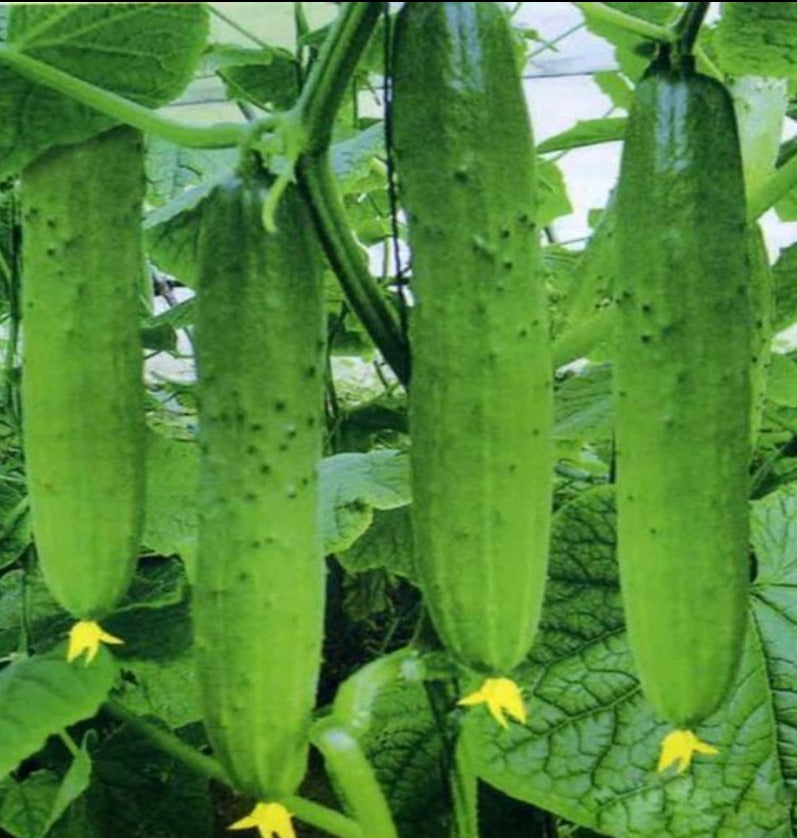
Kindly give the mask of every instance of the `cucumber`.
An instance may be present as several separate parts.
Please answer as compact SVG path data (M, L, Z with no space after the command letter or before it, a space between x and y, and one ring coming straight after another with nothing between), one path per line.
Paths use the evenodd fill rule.
M22 314L24 335L22 394L24 451L35 541L42 573L55 599L77 619L95 620L109 613L128 587L139 549L144 503L144 414L139 300L142 266L141 217L144 186L142 135L131 128L118 127L77 145L53 148L26 167L22 174L23 234Z
M395 40L393 118L395 155L401 199L407 214L412 260L411 290L416 301L411 313L410 332L413 374L410 397L412 516L422 587L433 623L444 644L464 665L486 673L510 671L528 653L539 619L547 564L552 487L552 364L536 212L534 147L510 29L503 7L490 2L406 3L398 15Z
M261 215L268 183L263 175L248 173L216 186L203 205L200 230L196 333L198 362L200 471L198 551L194 604L197 665L205 723L214 752L239 790L264 801L292 793L305 772L310 724L321 657L325 586L325 573L318 515L317 466L321 456L324 367L324 314L320 266L307 212L295 188L289 187L280 201L274 234L265 232Z
M732 101L721 83L696 73L688 59L673 67L664 56L654 63L637 87L628 123L617 196L618 228L617 320L615 370L619 564L630 646L646 698L663 718L681 727L700 721L720 705L733 681L745 634L748 584L748 466L750 461L753 322L743 176Z

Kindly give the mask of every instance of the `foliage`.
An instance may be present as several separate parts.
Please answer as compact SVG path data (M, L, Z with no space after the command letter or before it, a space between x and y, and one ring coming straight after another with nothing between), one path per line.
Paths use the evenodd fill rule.
M554 520L541 629L526 660L513 672L525 699L529 723L498 728L485 706L459 707L456 700L479 689L480 679L452 662L427 624L410 514L409 445L404 360L413 305L405 220L397 201L384 47L393 29L371 4L249 4L240 19L233 3L22 4L0 4L0 653L0 832L18 838L176 838L217 836L250 811L209 753L196 677L191 606L196 567L198 450L193 352L199 230L208 193L239 164L241 144L249 143L278 179L274 194L295 175L325 231L326 358L324 456L319 465L320 525L328 567L326 635L311 763L301 789L286 801L302 836L363 836L362 824L386 801L400 836L474 838L480 835L788 837L797 833L795 609L792 593L797 580L797 366L787 329L797 323L797 246L785 247L774 261L772 329L775 339L762 424L751 465L752 576L745 651L730 698L697 729L720 753L699 756L684 774L655 772L659 742L668 729L643 699L626 637L617 572L612 381L616 219L612 200L592 214L593 235L576 246L555 241L556 220L569 213L579 185L565 182L558 160L576 149L623 140L635 85L680 12L675 3L580 3L588 30L611 43L618 67L591 76L613 105L602 118L577 122L537 146L538 226L548 228L541 255L554 345ZM28 507L19 400L23 353L19 304L21 281L19 175L51 147L82 141L125 121L147 134L147 193L142 226L152 287L141 293L141 331L148 358L145 526L136 574L125 598L102 626L126 644L102 651L91 666L64 661L70 618L51 597L39 571ZM752 216L776 204L782 220L794 217L797 197L794 142L779 145L787 83L794 86L795 3L723 3L718 22L701 26L695 55L709 74L771 79L745 87L749 109L736 105ZM518 52L551 49L534 30L517 30ZM453 454L466 474L474 451L464 444ZM198 101L212 124L186 121ZM371 22L345 28L364 9Z

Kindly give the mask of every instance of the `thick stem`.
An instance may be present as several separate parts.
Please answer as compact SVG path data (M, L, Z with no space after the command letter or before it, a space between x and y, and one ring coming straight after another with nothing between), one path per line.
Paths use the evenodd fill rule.
M341 199L331 171L327 154L300 157L297 169L298 180L310 208L327 257L342 287L350 306L401 383L407 385L409 378L409 351L396 311L390 307L370 273L363 253L353 235L346 219Z
M220 764L210 757L204 755L166 730L146 721L117 701L109 700L103 705L103 709L114 718L130 726L135 732L155 745L158 749L180 761L197 774L232 788L231 782ZM365 838L363 832L353 820L331 809L295 796L288 796L281 801L297 818L338 838Z
M374 775L373 770L354 736L343 727L326 718L316 723L311 734L311 741L322 753L329 773L333 776L364 835L370 838L398 838L398 834L382 791Z
M684 57L693 54L700 28L710 5L710 2L689 2L685 10L673 27L673 31L678 52Z
M188 124L166 118L149 108L85 81L29 56L6 44L0 47L0 60L30 80L46 86L99 111L109 117L132 126L142 131L162 138L182 146L202 148L234 147L244 140L249 130L246 124L222 123L207 126Z
M667 43L673 41L673 31L668 27L658 25L626 13L600 2L575 2L574 4L589 18L616 26L630 32L652 40Z
M307 144L304 150L307 155L317 154L329 148L335 118L357 64L378 22L383 2L353 2L343 4L340 16L321 48L319 55L308 76L294 110L298 112L307 137Z

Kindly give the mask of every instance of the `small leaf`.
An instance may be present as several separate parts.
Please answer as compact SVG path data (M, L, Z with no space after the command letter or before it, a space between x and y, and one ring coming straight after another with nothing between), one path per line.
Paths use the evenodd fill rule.
M408 458L403 453L390 449L373 451L366 454L348 453L335 455L322 460L319 471L320 483L322 532L326 552L337 552L350 546L370 525L374 509L391 509L408 504L410 498Z
M536 166L538 199L537 222L542 228L558 217L569 214L573 209L568 197L564 180L561 171L556 164L543 158L538 158Z
M538 146L537 151L543 153L558 151L622 140L625 134L626 118L612 118L590 119L577 122L573 127L561 133L542 141Z
M21 781L7 778L0 783L0 828L4 835L10 835L14 838L42 838L46 833L49 817L58 794L59 786L59 777L49 770L40 770L31 774Z
M82 795L89 785L91 777L91 760L84 744L74 757L58 788L47 823L41 833L42 838L47 834L52 826L59 820L66 810L76 799Z
M337 557L349 573L357 573L377 569L383 569L391 573L402 576L417 583L413 540L409 506L404 506L394 509L375 512L370 526L354 543L348 550L337 553Z
M113 658L103 649L90 667L80 662L72 664L66 662L65 648L62 644L48 654L16 661L0 672L0 777L15 769L20 762L38 751L49 736L70 725L94 715L112 686L116 670Z

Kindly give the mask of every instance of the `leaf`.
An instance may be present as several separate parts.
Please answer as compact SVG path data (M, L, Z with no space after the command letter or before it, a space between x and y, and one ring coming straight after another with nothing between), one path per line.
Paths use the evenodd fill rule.
M722 13L713 42L720 65L730 75L750 75L797 78L797 2L723 2Z
M45 833L50 813L59 790L59 777L51 771L41 770L31 774L21 781L8 777L0 783L0 829L14 838L41 838Z
M616 25L610 24L586 14L585 21L588 30L612 43L615 47L615 55L622 72L633 80L637 80L645 70L654 53L656 45L642 37ZM646 2L608 2L607 5L625 13L661 25L668 25L678 14L678 7L675 3L665 2Z
M406 505L409 501L409 473L407 456L399 451L387 449L373 451L365 454L353 453L338 454L322 460L319 467L322 533L326 553L338 552L347 548L367 529L371 522L374 508L384 510Z
M797 737L793 655L797 609L790 588L797 578L797 553L792 531L797 521L797 487L786 488L753 504L753 542L759 562L759 574L751 595L752 618L736 683L725 705L697 728L695 733L720 749L719 756L700 758L685 775L656 774L659 742L670 727L659 723L640 694L625 636L615 560L615 516L611 486L587 492L560 510L554 519L550 576L541 628L527 664L517 673L526 695L530 725L514 725L504 734L482 714L469 713L464 728L481 777L503 792L609 835L686 837L709 835L725 838L790 835L790 809L797 772Z
M5 775L16 768L21 761L40 750L49 736L72 724L94 715L112 686L116 670L113 658L104 648L89 667L82 662L70 664L65 661L65 645L60 644L51 653L16 661L0 672L0 777Z
M161 106L176 97L190 80L206 40L208 21L204 3L94 3L90 4L13 4L9 18L8 43L28 55L75 76L151 107ZM20 76L0 62L0 176L16 171L53 145L79 142L111 126L113 121L93 110Z
M384 125L379 122L349 138L332 144L330 150L330 161L332 170L336 177L339 190L343 194L368 192L376 188L386 189L386 182L384 174L375 175L373 162L376 157L384 155Z
M213 46L206 59L224 81L229 98L248 101L263 109L279 109L286 110L294 104L299 93L297 61L288 50L269 46L257 50L217 44Z
M622 74L616 71L598 71L593 74L592 79L604 94L610 98L613 106L628 111L630 108L633 97L633 90Z
M555 439L568 440L602 440L612 438L612 411L611 368L609 364L590 364L576 373L570 375L555 388L554 399L555 417L553 433Z
M537 222L540 227L544 227L558 217L569 214L572 210L561 171L554 162L538 157L536 165L537 177L537 193L538 199Z
M40 835L45 836L53 825L58 821L72 803L83 794L90 784L92 764L85 745L77 752L59 786L46 824Z
M626 122L626 118L610 117L606 118L582 120L578 122L571 128L561 133L542 141L537 148L538 153L544 153L565 150L609 142L620 141L624 138Z
M193 579L196 551L197 507L196 492L198 477L198 453L195 441L167 437L152 430L147 437L147 479L145 523L142 541L152 550L166 556L176 554L183 560L189 580Z
M352 452L322 459L319 469L320 514L325 553L334 553L348 548L370 525L374 509L391 509L409 503L409 481L407 456L390 448L362 454ZM189 580L193 578L196 550L197 511L196 490L198 479L198 450L195 442L171 438L152 432L148 438L148 480L146 521L143 541L150 548L165 555L176 553L183 559Z
M181 147L157 137L147 137L146 171L147 181L147 203L152 207L161 207L179 196L187 189L198 185L204 181L215 179L226 173L231 172L238 160L240 153L238 149L195 149Z
M797 321L797 243L781 250L778 259L772 268L773 296L772 329L775 333L784 329Z
M166 204L154 210L147 215L143 225L145 243L151 258L160 269L174 276L182 283L192 288L196 287L198 276L198 263L197 252L202 203L212 189L224 176L220 175L212 177L181 193Z
M87 817L99 835L127 838L213 838L213 814L208 794L207 779L194 773L172 756L156 748L125 726L103 742L94 755L94 768L92 782L85 796Z
M349 573L358 573L375 569L383 569L417 583L417 573L415 565L414 548L409 506L402 506L394 509L375 512L372 523L348 550L338 553L337 558Z
M777 354L771 354L769 370L767 376L767 386L766 395L767 399L775 404L786 407L797 407L797 362L783 355Z

